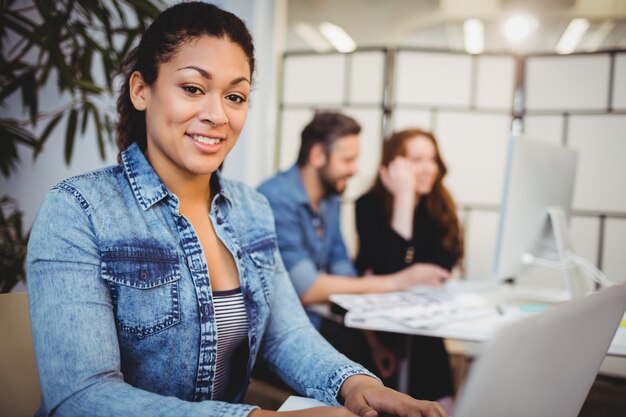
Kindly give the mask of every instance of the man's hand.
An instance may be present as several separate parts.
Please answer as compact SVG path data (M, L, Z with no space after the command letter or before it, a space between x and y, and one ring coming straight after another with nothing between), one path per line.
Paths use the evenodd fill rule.
M448 415L442 407L436 402L416 400L409 396L383 386L379 382L372 378L364 375L356 375L347 379L342 386L340 394L345 400L345 407L354 413L361 417L376 417L388 414L400 417L447 417Z

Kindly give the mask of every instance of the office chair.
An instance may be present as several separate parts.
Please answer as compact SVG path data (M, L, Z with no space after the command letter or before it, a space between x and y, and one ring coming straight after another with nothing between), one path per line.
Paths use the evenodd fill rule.
M33 416L39 405L41 395L36 366L34 350L29 319L27 292L15 292L17 293L0 294L0 416L7 417L14 417Z

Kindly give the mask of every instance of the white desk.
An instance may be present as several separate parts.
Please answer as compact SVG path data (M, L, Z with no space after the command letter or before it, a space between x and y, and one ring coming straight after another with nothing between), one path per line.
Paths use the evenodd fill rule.
M532 306L537 304L528 295L524 296L507 286L499 286L480 290L494 305L498 305L500 312L495 308L492 315L484 316L480 318L459 320L442 324L432 328L411 328L381 317L371 317L361 320L350 320L348 316L343 321L344 325L348 327L389 332L410 335L421 335L475 342L487 342L498 329L517 320L537 314L530 311ZM626 357L626 327L620 326L606 354L610 355ZM330 308L321 309L317 308L316 312L324 317L337 319L337 316L330 313ZM540 290L534 293L538 296L553 297L555 293L552 290ZM527 302L519 301L525 298Z
M493 308L493 315L472 319L460 320L442 324L432 328L411 328L382 317L368 317L364 319L357 319L351 320L348 315L343 321L345 326L360 329L390 332L407 335L406 342L406 351L411 352L412 335L430 336L456 340L482 343L488 341L498 329L509 324L537 313L528 311L535 303L503 302L510 293L503 293L498 289L487 296L494 297L494 303L498 305L499 309ZM622 362L626 357L626 327L620 326L607 352L607 356L619 357ZM410 362L410 356L401 360L398 377L399 381L398 389L405 392L408 385ZM316 306L315 311L328 319L341 320L341 316L331 313L329 306Z
M505 314L501 315L494 311L494 315L475 319L459 321L443 324L431 329L422 328L416 329L407 327L383 318L371 318L361 321L343 321L347 327L398 333L410 335L421 335L476 342L485 342L489 340L496 330L519 319L535 314L520 311L519 306L511 305L503 308ZM617 356L626 356L626 327L620 326L606 354Z

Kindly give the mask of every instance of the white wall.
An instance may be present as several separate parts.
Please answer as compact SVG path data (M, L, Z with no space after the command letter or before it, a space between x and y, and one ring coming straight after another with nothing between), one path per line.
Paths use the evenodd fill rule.
M218 5L242 18L246 23L254 38L256 66L247 122L236 147L231 151L224 164L224 175L229 178L239 180L253 187L273 173L275 162L275 143L277 127L277 105L278 77L284 45L287 15L287 0L243 0L231 1L221 0Z

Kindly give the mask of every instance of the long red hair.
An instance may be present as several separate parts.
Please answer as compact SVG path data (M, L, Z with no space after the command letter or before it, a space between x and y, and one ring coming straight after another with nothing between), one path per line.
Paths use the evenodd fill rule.
M429 217L435 221L445 231L441 243L443 248L454 253L457 257L457 263L461 262L464 252L463 238L455 204L450 194L443 183L443 179L447 173L447 168L441 156L437 142L433 133L415 128L395 132L384 140L383 145L381 165L387 167L398 156L407 156L406 144L409 140L419 137L427 138L433 143L436 153L435 157L438 168L438 173L431 192L427 195L421 197ZM371 190L383 200L386 219L387 224L391 224L391 218L393 197L383 184L379 173Z

